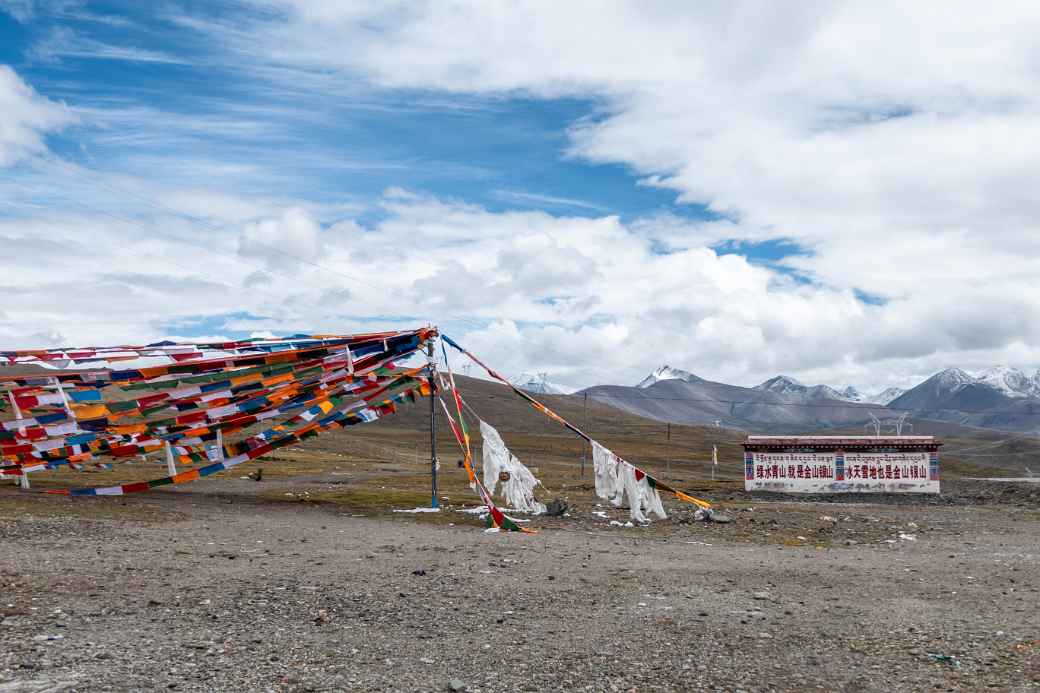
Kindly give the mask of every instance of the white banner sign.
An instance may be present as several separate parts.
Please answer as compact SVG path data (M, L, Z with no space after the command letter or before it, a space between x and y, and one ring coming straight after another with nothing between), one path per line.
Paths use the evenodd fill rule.
M938 454L926 452L754 452L745 452L745 490L808 493L884 492L939 493Z

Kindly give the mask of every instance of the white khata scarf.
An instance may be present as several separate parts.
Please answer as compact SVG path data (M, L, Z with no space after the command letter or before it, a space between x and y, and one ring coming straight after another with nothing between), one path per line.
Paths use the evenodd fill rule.
M592 446L595 475L596 492L598 497L609 501L616 506L621 506L627 494L631 519L640 523L650 522L645 513L652 513L662 519L667 517L658 492L650 486L648 478L644 473L637 478L636 468L593 440Z
M507 448L496 430L481 419L480 426L483 443L483 483L490 494L494 494L498 483L502 481L502 495L508 508L516 511L537 514L545 513L545 505L537 501L533 494L534 487L541 483Z

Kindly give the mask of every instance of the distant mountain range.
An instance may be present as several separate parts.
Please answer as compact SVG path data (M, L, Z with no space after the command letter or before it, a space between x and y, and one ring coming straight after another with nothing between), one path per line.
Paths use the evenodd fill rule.
M910 411L913 416L977 427L1028 432L1040 431L1040 371L1030 377L1016 368L1001 366L984 370L974 376L958 368L947 369L936 374L889 403L890 408Z
M683 370L662 366L635 386L603 385L583 390L590 398L634 414L669 422L712 424L751 430L794 431L861 424L869 419L869 411L884 409L876 405L848 400L832 388L825 386L805 387L792 378L780 376L750 388L709 381Z
M959 369L944 370L909 390L889 388L867 395L850 386L841 389L825 385L804 385L792 377L779 375L753 387L744 387L709 381L681 369L663 365L634 386L602 385L583 390L589 397L631 413L668 422L712 424L768 432L793 432L862 425L871 420L871 414L882 419L895 418L905 411L914 419L927 419L978 427L1027 432L1040 431L1040 371L1031 376L1018 369L1004 366L990 368L973 375Z

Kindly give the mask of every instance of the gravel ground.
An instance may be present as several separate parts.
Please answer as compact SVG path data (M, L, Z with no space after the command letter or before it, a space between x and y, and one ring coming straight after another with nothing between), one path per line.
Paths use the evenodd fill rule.
M362 517L334 505L280 502L226 492L218 494L159 492L139 497L88 499L25 497L9 487L0 488L0 691L191 690L613 691L698 690L748 691L1040 690L1040 516L1034 487L972 485L948 502L799 500L734 495L723 501L732 523L705 525L682 510L646 529L611 526L616 510L576 505L570 518L537 521L539 535L484 534L471 516Z

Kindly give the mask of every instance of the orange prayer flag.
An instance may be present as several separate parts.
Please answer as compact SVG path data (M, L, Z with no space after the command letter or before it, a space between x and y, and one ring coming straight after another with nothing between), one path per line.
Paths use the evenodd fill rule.
M108 415L109 411L106 405L102 404L94 404L90 405L84 404L70 404L71 407L77 418L85 419L98 418Z
M198 470L196 469L178 473L172 477L174 484L187 483L196 480L200 477Z

